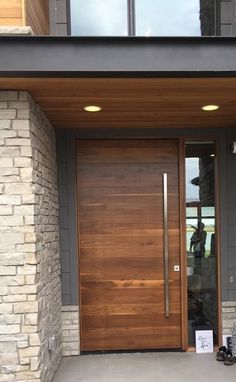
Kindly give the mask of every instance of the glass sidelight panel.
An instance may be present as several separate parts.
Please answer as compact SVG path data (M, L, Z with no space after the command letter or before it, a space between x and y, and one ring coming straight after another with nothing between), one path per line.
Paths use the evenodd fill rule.
M217 290L216 265L217 258L216 253L215 212L215 146L214 142L190 142L186 144L185 157L186 179L186 237L187 259L188 297L188 318L189 346L195 346L195 330L213 330L214 343L218 343Z

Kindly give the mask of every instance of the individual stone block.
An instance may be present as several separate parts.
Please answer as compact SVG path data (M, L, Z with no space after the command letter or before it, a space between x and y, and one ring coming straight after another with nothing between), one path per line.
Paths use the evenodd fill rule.
M16 118L16 110L14 109L3 109L2 111L1 109L0 115L0 119L7 120L5 119L9 119L12 120Z
M38 355L40 351L40 347L39 346L36 346L27 348L19 349L19 353L20 357L29 357L38 356Z
M32 275L37 273L37 270L35 265L33 265L25 264L24 266L20 267L17 268L17 273L20 275Z
M18 130L17 132L17 136L23 138L30 138L30 132L26 130Z
M0 139L11 138L16 137L17 135L17 134L14 130L0 129ZM1 110L0 112L1 114Z
M9 314L7 315L0 315L0 325L7 324L19 324L21 323L21 319L20 315ZM1 342L0 344L1 346Z
M15 341L13 342L0 342L0 353L15 353L16 351L16 343Z
M9 295L3 296L3 302L5 303L9 302L13 303L18 302L26 302L27 300L27 296L23 294L19 294L21 295Z
M0 119L0 128L1 130L6 129L10 129L11 125L11 120Z
M13 334L20 333L20 325L0 325L0 334Z
M2 266L1 264L0 269L0 275L2 276L15 275L16 273L16 266Z
M12 109L18 109L16 110L25 109L29 109L30 106L29 102L23 101L10 101L9 104L9 108Z
M0 168L6 168L13 167L13 159L11 158L0 158Z
M37 285L25 285L21 286L9 287L9 292L14 295L15 294L17 295L22 294L26 295L31 294L36 294L37 292Z
M13 195L23 195L32 194L32 184L22 182L20 183L14 183L8 184L5 186L5 190L6 194Z
M31 168L22 168L20 171L21 180L27 182L32 182L33 180L33 169Z
M38 312L38 302L27 302L25 303L15 303L14 306L14 313L31 313Z
M3 148L1 145L0 150L0 158L14 158L19 156L20 152L20 148L16 147L7 147L3 146Z
M17 119L19 120L23 119L21 120L25 120L30 119L30 114L31 114L30 110L17 110Z
M18 92L16 91L0 91L0 101L17 101L18 99Z
M20 206L14 206L14 214L17 215L25 215L23 216L29 215L33 216L34 214L35 209L34 205L22 205Z
M21 203L21 196L5 195L0 195L0 205L20 205Z
M32 333L34 334L30 334L29 337L30 345L33 346L39 346L41 343L40 337L38 333Z
M13 226L19 226L23 225L23 217L21 216L13 215L11 216L0 216L0 226L12 227Z
M11 304L0 304L0 314L8 314L12 313L13 309L13 305Z
M8 248L12 245L9 243L2 243L3 253L0 253L0 265L6 265L4 266L15 265L23 265L24 263L24 258L23 254L19 253L13 253L15 252L9 253L11 252L6 253L4 253L10 249L7 249L6 248L9 244L9 247ZM13 243L13 246L15 246L15 243ZM0 238L1 236L1 235L5 235L1 233ZM1 242L0 245L1 247ZM5 246L5 250L4 248Z
M30 314L26 314L24 317L24 323L27 325L37 325L38 323L38 314L36 313L32 313ZM38 341L36 345L31 343L32 346L40 345L40 341ZM30 335L30 336L31 339L34 337L31 337L32 336L34 335Z
M23 157L18 157L20 158L15 158L14 161L14 165L15 167L26 168L31 168L32 166L32 160L31 158Z
M8 205L0 205L0 215L12 215L13 211L13 210L12 206Z
M17 119L13 121L13 129L16 130L29 130L30 128L30 122L27 118L27 120L17 120Z

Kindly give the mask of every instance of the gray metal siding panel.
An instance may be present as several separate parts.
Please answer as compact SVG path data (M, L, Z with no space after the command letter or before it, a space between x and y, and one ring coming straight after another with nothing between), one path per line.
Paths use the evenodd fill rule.
M221 4L221 21L223 24L227 24L232 23L233 11L234 7L232 1L228 2L222 1Z
M236 140L236 129L227 129L227 139L226 144L227 152L224 170L226 170L227 177L226 184L226 191L225 195L227 206L226 210L227 214L225 222L227 233L227 241L225 251L225 256L222 255L222 260L226 269L227 274L227 278L225 281L223 286L227 289L225 291L223 287L225 293L225 300L236 300L236 264L234 256L235 252L236 244L236 222L235 218L236 214L236 155L231 153L229 148L231 143Z
M64 36L68 35L68 17L69 15L67 14L68 6L67 2L69 2L69 0L50 0L49 4L50 14L50 34L56 36Z
M220 201L219 199L220 205L219 215L220 217L219 227L220 243L221 265L221 282L222 286L221 295L222 301L227 301L228 297L228 289L227 285L228 281L228 267L226 251L227 245L227 197L226 199L227 191L226 183L227 179L227 174L225 170L227 159L227 152L228 148L226 142L226 131L223 130L220 137L218 138L219 144L219 150L218 171L220 175L219 179L220 183L219 185Z
M68 163L67 170L68 178L69 212L69 224L70 256L70 260L71 276L70 280L71 286L71 305L78 305L79 300L78 291L79 290L78 283L79 280L78 275L78 249L77 242L78 238L77 219L77 209L76 176L76 158L75 141L73 135L71 135L69 129L67 131L67 141Z
M62 301L63 305L71 305L71 293L70 280L71 276L70 257L71 253L70 246L70 232L71 228L69 224L69 204L68 181L67 170L68 160L67 158L66 131L61 130L57 132L57 142L58 164L58 173L59 195L59 213L60 235L61 274L62 290Z

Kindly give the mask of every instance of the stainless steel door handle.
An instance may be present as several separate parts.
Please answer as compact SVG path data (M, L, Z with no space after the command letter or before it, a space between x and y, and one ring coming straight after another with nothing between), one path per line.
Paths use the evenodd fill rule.
M169 263L168 242L168 178L167 173L163 173L163 211L164 217L163 215L164 225L164 287L165 309L165 318L169 318L170 314L169 305Z

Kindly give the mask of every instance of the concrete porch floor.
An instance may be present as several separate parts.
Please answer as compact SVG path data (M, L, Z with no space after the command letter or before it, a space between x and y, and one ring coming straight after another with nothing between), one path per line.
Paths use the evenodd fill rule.
M201 355L193 353L171 353L151 353L119 354L97 355L85 355L67 358L63 358L60 366L56 374L53 382L158 382L227 382L231 382L235 380L236 376L236 364L232 366L226 366L222 363L215 360L215 354L207 354Z

